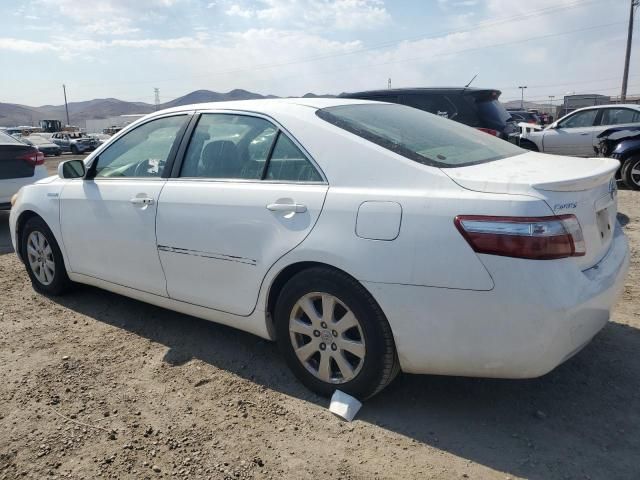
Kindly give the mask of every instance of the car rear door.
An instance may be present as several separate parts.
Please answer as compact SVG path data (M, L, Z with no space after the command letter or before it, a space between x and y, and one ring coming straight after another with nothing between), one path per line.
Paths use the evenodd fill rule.
M278 126L265 117L243 113L223 113L207 112L202 114L190 137L189 145L184 145L181 165L176 164L174 174L160 194L157 221L157 237L159 254L166 277L169 296L174 299L239 315L249 315L254 309L261 284L268 270L278 259L301 243L310 232L319 217L328 187L322 174L300 145Z
M599 109L589 109L577 112L559 121L557 125L553 128L549 128L544 131L543 148L545 153L549 153L561 155L589 157L597 156L594 150L594 137L603 129L595 122L599 117Z
M171 168L171 163L190 117L186 114L174 114L150 120L129 131L111 144L95 158L88 169L87 178L69 180L60 194L60 219L63 242L70 264L71 271L142 291L163 296L167 295L166 284L156 247L155 224L159 195L166 182L166 174Z

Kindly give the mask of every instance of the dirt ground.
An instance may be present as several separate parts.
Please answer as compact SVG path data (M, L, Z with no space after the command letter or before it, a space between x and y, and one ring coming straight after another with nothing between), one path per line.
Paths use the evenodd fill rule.
M327 411L327 401L307 391L293 377L273 345L248 334L155 307L90 287L81 287L65 297L49 298L36 294L8 242L8 213L0 214L0 478L79 478L348 479L462 479L638 479L640 470L640 192L622 191L619 195L621 218L632 245L632 265L626 288L608 325L583 352L541 379L516 381L402 375L381 394L366 402L354 423L343 423Z

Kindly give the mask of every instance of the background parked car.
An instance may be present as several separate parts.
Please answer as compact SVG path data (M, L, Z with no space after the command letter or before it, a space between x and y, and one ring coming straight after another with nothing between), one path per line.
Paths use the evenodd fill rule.
M89 136L97 140L99 146L108 141L111 137L112 136L104 133L91 133L93 134L89 134Z
M22 136L17 139L28 145L36 147L39 150L46 156L60 156L62 152L61 148L57 145L53 143L49 140L39 135L32 134L28 136Z
M608 157L618 159L621 163L621 167L619 171L619 176L629 188L636 190L640 190L640 124L633 126L627 126L610 128L598 135L599 142L598 147L600 156Z
M60 132L52 134L51 141L59 146L64 151L68 151L74 154L82 153L94 150L98 145L97 139L92 138L81 132Z
M457 87L451 88L428 88L392 89L341 94L341 97L379 101L402 104L438 115L476 128L490 134L507 140L510 135L518 132L516 124L511 118L510 114L498 100L501 94L499 90Z
M534 124L541 124L541 119L534 113L526 111L508 111L514 121L519 122L524 122Z
M38 180L48 176L44 162L44 154L36 148L26 144L4 133L0 132L0 210L11 209L10 199L23 186L33 183Z
M520 140L520 146L531 150L561 155L589 157L597 154L598 135L613 126L640 124L640 106L633 104L621 104L619 105L605 105L589 107L576 110L553 123L543 130L530 132L523 134Z

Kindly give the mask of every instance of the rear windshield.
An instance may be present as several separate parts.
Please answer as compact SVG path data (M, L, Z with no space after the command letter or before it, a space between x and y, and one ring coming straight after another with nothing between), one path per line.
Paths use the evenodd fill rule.
M355 104L326 108L317 111L317 115L324 120L352 133L405 157L423 164L443 168L464 166L483 163L525 153L522 149L510 143L456 122L417 109L395 104Z
M499 101L495 100L480 100L476 102L480 116L482 119L491 121L493 119L494 121L497 120L501 123L505 123L510 119L511 115Z

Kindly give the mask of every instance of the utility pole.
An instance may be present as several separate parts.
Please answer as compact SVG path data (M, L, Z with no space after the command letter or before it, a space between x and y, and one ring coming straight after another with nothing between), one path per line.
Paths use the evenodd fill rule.
M154 88L155 100L155 110L157 111L159 107L160 103L160 99L159 88L155 87L157 88Z
M517 88L521 89L521 110L524 110L524 89L528 88L526 87L528 86L520 86Z
M388 89L391 89L391 78L388 78Z
M65 104L66 118L67 122L67 126L70 126L70 122L69 115L67 99L66 92L66 87L63 83L63 91Z
M556 97L553 95L549 95L550 103L549 101L550 107L550 112L552 112L553 108L553 99Z
M640 0L630 0L630 8L628 30L627 42L626 49L625 61L622 84L622 88L620 98L620 103L625 103L626 99L629 70L630 59L631 53L633 32L634 14L634 9L640 5Z

